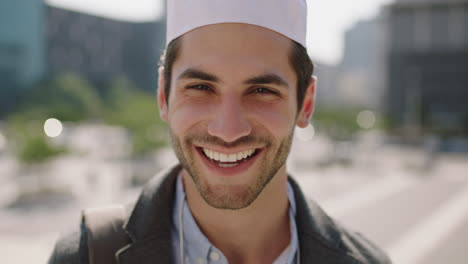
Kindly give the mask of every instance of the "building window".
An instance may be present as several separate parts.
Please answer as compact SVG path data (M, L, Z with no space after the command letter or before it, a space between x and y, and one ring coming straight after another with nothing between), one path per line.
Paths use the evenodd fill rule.
M431 46L432 48L437 50L446 49L448 48L449 35L448 30L449 32L448 19L448 8L444 7L435 7L431 12L431 29L432 27Z
M414 16L412 10L395 10L392 21L392 30L393 34L392 37L393 45L394 49L398 51L407 51L412 49L414 45L414 38L413 30Z
M468 32L465 30L468 29L468 5L464 5L464 9L463 7L464 13L464 31L463 29L464 35L464 46L467 50L468 48Z
M463 47L464 39L464 11L465 13L463 6L455 5L449 8L449 28L448 32L449 36L449 44L450 48L457 49L459 49Z
M414 48L417 50L426 50L430 48L431 38L431 14L429 8L422 8L415 10L414 17Z

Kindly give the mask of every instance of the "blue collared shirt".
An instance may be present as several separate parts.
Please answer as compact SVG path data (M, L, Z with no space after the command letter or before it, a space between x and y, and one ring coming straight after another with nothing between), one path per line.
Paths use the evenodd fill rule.
M184 258L184 264L228 264L227 259L220 250L215 247L201 231L192 215L185 198L185 193L180 174L177 180L176 195L176 200L174 205L173 216L172 243L174 255L175 263L182 263L180 253L180 249L179 230L181 230L179 222L180 210L182 209L183 240ZM289 203L289 212L290 222L291 240L288 246L272 264L291 264L295 263L298 256L298 239L295 219L296 207L293 190L288 182L287 188Z

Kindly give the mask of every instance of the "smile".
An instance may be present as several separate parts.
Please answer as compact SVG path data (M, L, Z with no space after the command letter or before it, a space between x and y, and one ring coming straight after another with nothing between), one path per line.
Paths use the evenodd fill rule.
M199 146L198 150L203 156L213 164L217 165L218 167L225 168L231 168L237 166L246 162L250 160L256 156L260 151L259 149L250 149L242 151L235 153L228 154L219 152L205 148L200 148Z

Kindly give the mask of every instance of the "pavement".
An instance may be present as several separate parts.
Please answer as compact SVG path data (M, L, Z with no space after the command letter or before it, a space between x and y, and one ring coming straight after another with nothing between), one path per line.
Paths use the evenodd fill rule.
M467 167L455 174L432 176L428 178L417 176L399 175L379 177L375 176L347 179L340 181L332 177L323 176L319 178L312 179L304 175L298 176L297 179L309 198L315 200L332 217L345 226L364 235L386 251L394 262L398 264L467 264L468 254L468 162Z

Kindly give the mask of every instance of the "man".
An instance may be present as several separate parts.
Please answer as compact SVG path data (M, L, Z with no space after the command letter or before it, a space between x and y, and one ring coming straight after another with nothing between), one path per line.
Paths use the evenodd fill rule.
M316 79L312 77L313 67L305 48L306 4L304 0L170 0L168 4L167 39L168 44L160 74L158 100L161 118L169 125L173 148L180 163L146 186L138 201L124 218L124 230L130 239L112 253L118 263L348 263L391 263L385 254L359 235L346 230L331 219L313 202L307 202L297 184L287 175L285 162L289 153L295 126L306 127L313 112ZM83 227L80 233L63 238L57 245L49 263L92 263L98 251L91 244L96 234Z

